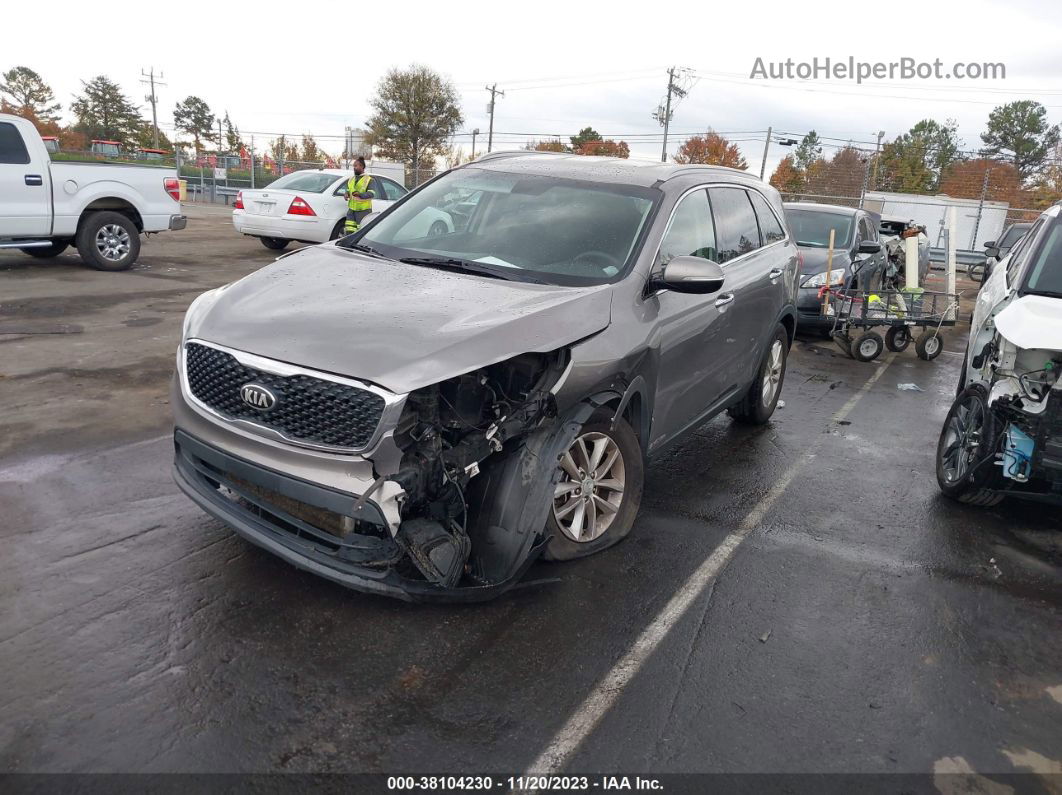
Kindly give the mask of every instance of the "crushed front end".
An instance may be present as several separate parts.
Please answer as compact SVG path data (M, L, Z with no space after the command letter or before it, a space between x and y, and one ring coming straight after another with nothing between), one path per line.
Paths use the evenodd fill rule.
M358 590L414 600L478 600L493 597L516 582L544 546L546 522L559 456L574 437L583 416L557 417L554 393L568 365L568 350L523 354L406 394L394 394L375 385L266 359L197 339L186 339L179 352L172 402L175 418L175 479L197 504L247 539L303 569Z

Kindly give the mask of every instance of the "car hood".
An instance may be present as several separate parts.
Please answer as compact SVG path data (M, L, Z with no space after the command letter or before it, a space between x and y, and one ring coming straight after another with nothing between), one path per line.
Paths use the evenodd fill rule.
M1036 295L1027 295L1011 302L995 317L995 327L1003 337L1019 348L1026 350L1043 350L1062 351L1062 299Z
M190 318L185 337L195 338L300 366L369 381L401 394L524 353L554 350L598 332L609 324L612 286L563 287L508 281L382 260L328 245L304 250L287 256L208 297L210 304Z
M799 250L803 257L802 275L813 275L826 271L828 249L820 248L800 247ZM848 269L849 264L849 256L847 251L835 249L833 253L832 270Z

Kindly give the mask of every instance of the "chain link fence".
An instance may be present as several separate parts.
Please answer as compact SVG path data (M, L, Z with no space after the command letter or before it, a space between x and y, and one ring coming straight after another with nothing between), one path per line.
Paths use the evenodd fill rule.
M830 160L816 160L805 171L795 170L788 174L780 170L770 179L786 201L804 201L868 209L889 220L912 221L926 229L935 261L943 261L946 231L954 235L960 255L966 260L984 255L985 243L999 239L1002 230L1011 223L1034 220L1044 209L1032 205L1036 197L1035 191L1025 188L1012 165L1004 162L980 159L949 164L939 176L923 170L890 169L875 155L851 148L839 150ZM948 210L955 207L958 227L947 231Z

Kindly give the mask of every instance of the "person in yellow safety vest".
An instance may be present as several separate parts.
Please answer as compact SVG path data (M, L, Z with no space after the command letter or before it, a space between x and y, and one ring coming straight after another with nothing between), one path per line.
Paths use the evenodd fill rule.
M365 169L365 162L363 157L356 157L354 164L355 176L348 180L346 194L348 205L344 226L344 234L351 234L357 230L364 219L372 210L372 200L375 196L375 192L372 188L372 177L364 173Z

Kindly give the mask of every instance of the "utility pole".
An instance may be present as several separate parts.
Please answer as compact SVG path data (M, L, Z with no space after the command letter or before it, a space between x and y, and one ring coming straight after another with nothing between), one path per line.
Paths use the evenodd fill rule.
M156 85L163 86L167 84L160 82L156 83L156 77L152 66L148 72L142 71L142 77L147 79L142 79L141 83L150 84L150 94L145 97L146 101L150 102L152 108L153 128L153 147L159 149L159 135L157 119L157 97L155 89ZM160 72L158 76L161 79L164 75Z
M472 132L472 158L474 161L475 157L476 138L480 131L478 128L474 128Z
M877 139L873 163L873 172L872 183L875 189L877 189L877 175L880 149L882 140L885 134L885 131L879 131L876 133Z
M667 144L669 125L671 114L671 101L674 88L674 67L668 68L668 83L663 123L664 128L662 149L661 162L666 162L667 158Z
M761 163L761 170L759 176L761 180L764 178L766 162L773 128L769 125L767 132L763 156Z
M495 82L493 85L484 88L491 94L491 99L487 107L489 115L488 146L488 153L492 152L492 142L496 95L500 95L504 98L505 95L503 91L497 90Z

